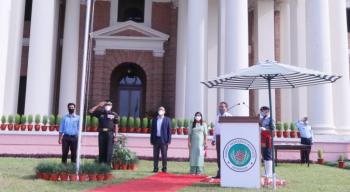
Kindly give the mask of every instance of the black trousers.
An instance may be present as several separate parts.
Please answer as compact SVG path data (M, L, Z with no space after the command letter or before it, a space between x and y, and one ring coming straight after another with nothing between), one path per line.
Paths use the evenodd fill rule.
M158 170L159 155L161 152L162 160L162 170L165 171L167 170L167 155L168 145L163 143L162 143L160 138L157 138L157 140L153 146L153 154L154 170Z
M309 157L310 151L308 150L302 150L300 151L301 157L301 163L307 163L309 161ZM312 138L301 138L301 144L310 145L312 145Z
M114 137L114 133L111 131L107 131L105 132L99 132L98 138L99 150L99 162L102 163L111 164L113 152Z
M76 162L76 158L77 148L78 138L77 136L73 136L63 135L62 142L62 163L67 163L67 159L69 151L70 149L71 153L71 162L75 163Z
M215 140L216 145L217 159L217 167L218 165L217 177L220 177L220 170L221 164L220 166L221 158L221 153L220 149L221 141L220 135L216 135L216 142Z
M272 159L272 148L264 147L261 148L262 152L263 160L267 161L271 161Z

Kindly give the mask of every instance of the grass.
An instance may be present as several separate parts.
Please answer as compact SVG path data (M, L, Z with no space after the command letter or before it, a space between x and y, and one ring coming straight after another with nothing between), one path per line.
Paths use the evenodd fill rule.
M140 178L151 175L152 163L151 161L140 161L140 165L138 171L112 171L116 178L110 181L100 182L72 183L51 182L35 179L33 168L41 161L54 161L59 162L59 159L41 159L19 158L0 158L0 191L18 192L25 191L34 191L38 192L45 191L55 192L72 191L82 191L95 188L99 186L122 182L123 181L131 179ZM288 184L284 187L279 189L279 191L292 192L296 191L301 192L333 191L340 192L346 192L350 191L350 187L349 183L350 179L350 174L349 170L343 170L336 168L326 166L312 165L308 168L306 165L292 164L279 164L276 170L279 178L286 179ZM217 185L199 183L186 188L180 191L186 192L191 191L230 191L234 192L239 191L257 191L255 190L231 189L221 188ZM189 168L187 162L169 162L168 165L169 172L183 174L188 172ZM215 175L216 171L216 163L206 163L206 173L209 175ZM265 189L260 190L263 191L271 191L271 189ZM84 160L88 161L92 160Z

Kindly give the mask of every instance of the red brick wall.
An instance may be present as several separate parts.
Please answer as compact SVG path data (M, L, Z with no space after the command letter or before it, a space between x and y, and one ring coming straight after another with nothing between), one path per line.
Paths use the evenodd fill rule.
M275 49L275 59L276 61L280 61L280 50L281 52L280 45L280 13L279 11L275 11ZM281 101L282 103L281 95L281 91L280 89L276 89L275 92L275 98L276 108L275 106L276 112L275 111L276 117L276 121L281 121L281 112L282 114L281 107Z

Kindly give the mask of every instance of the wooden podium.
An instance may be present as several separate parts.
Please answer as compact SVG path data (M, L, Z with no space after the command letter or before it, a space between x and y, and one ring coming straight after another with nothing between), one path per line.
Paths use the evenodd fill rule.
M220 147L221 153L221 187L253 188L257 189L261 187L260 160L260 136L259 119L256 117L220 117L219 122L221 125L221 143Z

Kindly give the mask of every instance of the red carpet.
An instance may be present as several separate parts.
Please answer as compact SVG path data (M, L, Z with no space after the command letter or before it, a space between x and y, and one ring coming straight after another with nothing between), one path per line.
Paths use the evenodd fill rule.
M207 178L202 180L201 182L207 183L220 184L220 179L214 179L209 177ZM269 179L261 178L261 182L263 187L267 187L272 185L272 179ZM282 186L286 185L286 181L281 179L276 179L276 185L278 186Z
M109 192L119 191L142 192L174 192L181 189L203 180L206 176L179 175L163 173L158 173L158 174L141 179L130 180L119 184L116 184L98 188L90 191L93 192Z

